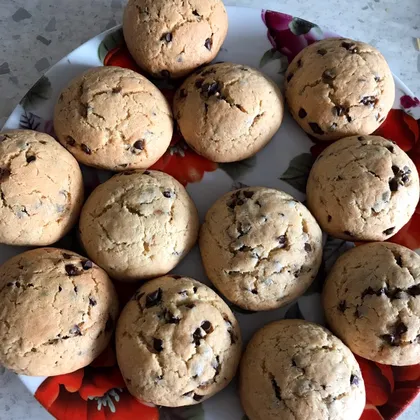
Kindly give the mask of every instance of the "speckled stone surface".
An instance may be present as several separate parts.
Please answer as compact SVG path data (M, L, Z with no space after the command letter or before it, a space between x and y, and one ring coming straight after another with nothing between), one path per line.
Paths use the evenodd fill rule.
M0 0L0 127L28 89L48 68L76 47L93 36L120 23L125 0ZM225 0L225 4L247 6L277 10L307 19L338 33L370 43L380 49L388 61L393 72L400 77L415 94L420 95L420 53L416 48L415 38L420 38L420 0L355 0L351 1L335 0ZM27 419L40 420L52 418L33 398L16 376L0 366L0 420L20 420ZM420 419L420 398L400 417L401 420Z

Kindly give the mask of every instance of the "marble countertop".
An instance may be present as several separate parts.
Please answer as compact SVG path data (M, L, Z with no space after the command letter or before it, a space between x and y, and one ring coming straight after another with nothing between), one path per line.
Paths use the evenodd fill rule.
M28 89L48 68L76 47L93 36L120 23L125 0L0 0L0 92L0 127ZM394 0L354 0L350 2L339 0L225 0L225 4L247 6L277 10L307 19L340 34L365 41L380 49L388 61L392 70L415 94L420 95L420 54L416 46L416 38L420 38L420 0L405 0L401 2ZM47 419L52 418L35 400L15 375L0 366L0 420ZM420 397L399 419L404 420L420 418Z

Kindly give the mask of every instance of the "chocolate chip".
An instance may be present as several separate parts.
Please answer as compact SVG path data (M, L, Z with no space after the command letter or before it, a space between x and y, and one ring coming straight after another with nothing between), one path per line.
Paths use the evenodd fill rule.
M381 80L379 76L375 76L374 79L377 83L378 82Z
M181 290L183 291L180 291L177 293L183 296L187 296L187 291L185 290Z
M193 399L196 401L201 401L204 397L203 395L195 394L194 392Z
M292 79L294 75L295 74L292 73L288 74L286 79L288 83L289 81L290 83L291 78Z
M380 337L390 345L396 345L395 342L395 336L391 334L385 334Z
M164 33L160 39L161 41L165 41L169 43L170 42L172 41L172 35L169 31L168 33Z
M316 52L320 55L323 56L327 54L327 50L325 49L320 49Z
M209 97L216 94L216 93L220 93L220 86L218 82L214 82L210 83L206 83L202 85L201 89L201 93L206 96Z
M317 134L319 135L323 135L324 133L324 132L318 124L313 122L310 122L309 125L312 131Z
M394 153L394 147L392 146L387 146L386 148L392 153Z
M146 295L146 308L150 308L159 304L161 300L162 296L162 290L163 289L159 288L153 292L149 293L151 294Z
M349 236L351 237L355 236L349 231L344 231L344 234Z
M10 287L14 285L14 283L12 282L8 282L7 285L7 287Z
M59 293L60 292L62 291L62 287L60 285L58 288Z
M66 273L70 276L76 276L80 275L80 273L76 266L72 264L67 264L66 266L65 264L65 269Z
M300 58L297 62L297 65L300 69L302 66L302 61Z
M133 145L134 148L138 150L144 150L144 142L145 144L144 140L140 139L141 140L137 140Z
M180 97L183 98L187 97L188 93L187 95L187 90L183 88L183 89L180 90Z
M197 10L193 10L192 14L198 17L202 17L201 16L198 12Z
M362 300L365 296L370 295L375 295L376 293L373 289L373 288L369 286L369 287L362 292L361 296Z
M351 116L347 114L346 117L347 121L350 123L352 121L352 117Z
M191 392L187 392L182 395L186 397L191 397L193 395L193 391L189 391Z
M71 259L72 257L73 256L67 253L64 253L62 254L63 258L67 259Z
M171 198L172 194L171 192L166 190L167 191L164 191L162 192L163 196L167 198Z
M402 334L406 333L408 329L406 325L403 322L399 322L396 326L396 327L395 331L397 336L401 336Z
M279 248L283 248L283 247L287 246L287 239L286 235L282 235L278 237L277 240L279 243Z
M365 139L365 137L363 136L359 136L358 139L360 141L364 141Z
M360 102L361 103L366 106L371 106L375 105L378 101L378 99L374 96L366 96L362 98Z
M394 178L389 181L389 187L392 192L394 192L398 190L399 186L399 184L396 178Z
M108 316L108 318L105 325L105 332L109 332L113 330L114 322L111 316Z
M67 145L71 146L75 146L76 142L74 138L70 136L67 136L67 140L66 141Z
M163 350L163 341L161 339L153 338L153 347L156 352L159 353Z
M94 298L90 297L89 298L89 305L92 306L96 306L97 302Z
M77 336L81 336L82 334L82 333L78 325L74 325L69 331L69 333Z
M328 69L323 72L322 77L324 81L325 82L329 82L335 79L336 77L336 73L334 69Z
M407 292L408 294L414 297L415 296L419 296L420 294L420 284L412 286L407 290Z
M195 304L193 303L189 303L184 306L189 309L193 309L195 306Z
M212 40L211 38L207 38L205 41L204 45L206 49L207 48L210 52L212 48Z
M258 294L258 290L254 288L254 289L251 290L251 294L252 293L256 295Z
M195 82L195 87L198 89L200 89L202 86L204 82L204 79L197 79Z
M340 45L344 48L352 53L358 53L358 49L356 45L356 44L348 42L344 42Z
M352 374L350 377L350 384L353 385L357 386L359 385L359 381L360 381L358 376Z
M89 155L91 155L91 153L92 153L90 148L85 144L81 144L81 148L83 152Z
M88 270L92 268L93 266L93 265L92 261L88 260L84 260L83 262L82 260L82 267L84 270Z
M161 76L164 78L168 79L170 76L170 72L167 70L162 70L161 72Z
M272 374L271 381L274 392L277 399L281 401L282 398L281 397L280 387L278 386L277 382Z
M346 303L346 301L345 300L341 300L338 306L338 309L342 312L344 313L347 308Z
M200 340L204 337L202 337L201 329L199 328L198 328L194 331L193 336L193 343L194 341L195 345L199 345L200 344Z
M328 215L327 220L329 222L331 222L332 218L332 216Z
M167 310L165 310L165 314L164 317L167 323L172 324L179 324L180 320L180 318L174 316L174 315L171 311Z
M344 107L340 105L337 105L332 108L333 115L337 116L341 116L345 113L345 109Z
M77 286L74 286L74 291L77 295L78 292L78 290Z
M390 228L389 228L383 231L383 234L386 235L391 235L393 232L395 228L396 227L392 227Z
M211 334L209 333L213 332L213 328L212 324L208 321L207 320L202 322L201 327L207 334Z
M307 113L305 109L301 108L300 107L298 114L299 117L303 119L304 118L307 116Z
M307 252L311 252L312 250L312 248L310 244L309 243L305 243L304 246L304 250Z
M193 293L196 293L198 289L195 285L193 288Z
M32 155L33 156L29 156L26 158L26 162L29 163L30 163L36 160L36 156Z
M249 199L253 197L254 193L255 192L244 190L243 193L246 199L247 198Z

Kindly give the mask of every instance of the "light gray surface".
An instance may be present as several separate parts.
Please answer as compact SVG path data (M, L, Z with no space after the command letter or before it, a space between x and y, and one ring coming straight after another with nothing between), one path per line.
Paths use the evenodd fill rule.
M0 126L28 89L40 76L45 70L79 45L100 32L121 22L122 10L125 0L0 0ZM226 5L238 5L277 10L307 19L338 33L365 41L374 45L380 49L387 59L393 72L403 80L414 93L420 95L420 53L416 50L415 38L420 36L420 0L236 0L225 0ZM0 420L18 420L29 419L38 420L52 418L38 404L15 376L0 366ZM399 420L420 419L420 398L401 416Z

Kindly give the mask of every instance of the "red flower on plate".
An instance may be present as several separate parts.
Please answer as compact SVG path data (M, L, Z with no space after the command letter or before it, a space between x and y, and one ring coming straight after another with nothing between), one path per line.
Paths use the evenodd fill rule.
M109 51L104 59L104 66L116 66L125 68L130 69L139 73L143 75L142 71L136 63L130 54L125 44L116 47Z
M405 109L408 109L420 106L420 100L416 97L412 97L408 95L404 95L400 98L400 102L401 106Z
M366 404L366 405L362 414L359 420L384 420L383 416L381 414L375 406L371 404Z
M129 394L117 365L113 350L109 346L91 365L71 373L47 378L35 392L35 397L51 414L59 420L104 420L108 419L129 420L133 419L144 420L159 420L159 413L157 407L150 407L142 404Z

